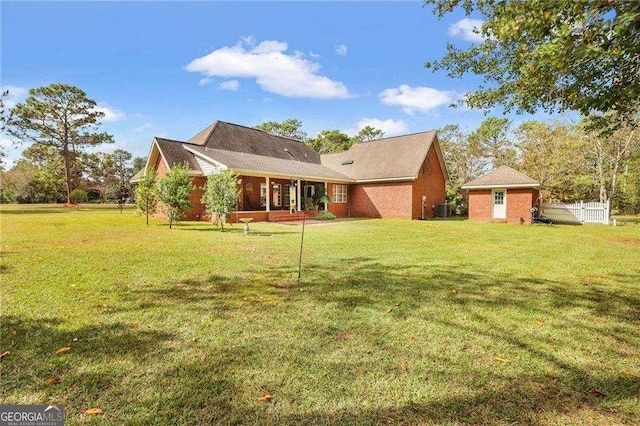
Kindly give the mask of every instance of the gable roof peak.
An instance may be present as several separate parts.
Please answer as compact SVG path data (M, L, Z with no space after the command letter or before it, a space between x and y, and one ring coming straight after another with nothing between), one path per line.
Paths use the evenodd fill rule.
M461 186L462 189L475 189L509 187L536 187L541 186L539 182L520 172L506 165L502 165L478 178L470 181Z

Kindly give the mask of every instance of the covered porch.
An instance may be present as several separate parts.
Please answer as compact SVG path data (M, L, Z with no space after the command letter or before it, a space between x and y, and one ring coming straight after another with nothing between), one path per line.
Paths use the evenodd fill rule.
M240 181L240 193L238 198L235 212L230 215L229 220L234 223L249 217L255 221L266 221L275 222L295 220L302 220L305 214L307 218L315 217L319 211L328 210L328 205L319 201L329 191L329 181L316 181L268 176L259 176L241 175L237 177Z

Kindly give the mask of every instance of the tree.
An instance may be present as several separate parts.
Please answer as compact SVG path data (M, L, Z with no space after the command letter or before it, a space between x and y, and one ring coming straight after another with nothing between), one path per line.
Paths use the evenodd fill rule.
M525 0L506 2L502 0L424 0L440 18L462 6L467 15L479 13L485 17L484 24L476 31L484 40L465 49L449 44L442 60L426 62L426 68L445 69L450 77L458 78L468 72L483 76L485 84L467 95L463 102L474 108L489 108L501 103L508 110L532 113L540 108L549 112L571 110L578 111L585 116L595 115L606 119L610 113L621 120L612 125L637 122L640 105L640 40L640 2L603 0ZM608 119L597 123L600 127L612 124Z
M521 159L519 170L541 183L541 188L539 198L541 202L568 201L574 201L582 199L590 199L594 190L591 166L592 162L585 157L586 147L580 131L575 125L570 125L558 122L546 123L535 121L529 121L521 124L515 132Z
M138 172L143 169L146 165L146 158L140 157L134 157L133 160L132 171L134 174Z
M338 130L323 130L317 134L315 138L309 139L306 143L319 153L326 153L339 152L347 150L355 143L359 140L350 137L346 134Z
M125 185L133 175L133 170L130 164L130 160L132 159L132 154L125 150L121 149L116 149L111 155L121 186Z
M32 145L22 153L22 157L36 167L37 172L29 184L31 188L31 198L24 202L35 203L42 203L61 202L66 199L65 186L65 179L63 163L63 159L58 150L50 146L36 143Z
M70 195L72 189L72 161L77 149L87 146L91 146L113 142L112 136L105 133L97 133L100 118L104 116L103 112L96 110L96 102L88 98L82 90L73 86L61 84L53 84L47 87L36 88L29 91L29 96L23 103L19 103L12 111L14 116L8 128L9 133L24 143L31 142L53 147L59 152L63 159L67 203L71 203Z
M158 189L158 199L164 203L164 209L169 221L169 227L171 230L173 222L179 222L184 216L184 211L191 208L190 200L190 196L194 188L194 186L189 175L189 168L187 164L176 164L171 169L164 177L159 180Z
M354 138L359 142L366 142L374 140L381 139L384 135L384 131L381 130L368 125L359 131L359 132Z
M640 131L636 128L627 127L619 128L614 132L608 135L599 134L589 130L593 126L590 126L588 120L582 123L584 134L583 138L587 141L587 148L595 164L597 180L599 185L599 197L601 202L610 199L613 206L615 204L619 178L625 170L625 166L640 149Z
M514 166L516 158L516 153L512 142L509 138L509 120L505 118L501 118L489 117L483 121L477 129L469 135L469 138L480 147L487 162L493 169L497 168L503 165Z
M103 202L107 201L108 194L113 196L119 187L118 176L118 171L112 155L102 152L84 153L81 156L81 161L84 167L85 184L88 188L99 191Z
M307 133L301 130L302 124L300 120L291 118L280 123L275 121L270 121L259 124L255 128L275 135L294 139L300 141L304 141L308 138Z
M201 202L206 206L208 212L216 222L220 225L221 231L224 231L224 224L227 220L229 214L235 210L236 203L240 192L238 188L241 181L229 170L225 170L217 174L208 177L207 182Z
M6 90L0 94L0 134L4 134L6 128L11 121L13 115L11 110L5 107L5 98L9 95L9 91ZM0 148L0 170L4 170L4 158L6 157L6 153L1 145Z
M146 173L138 184L135 191L135 199L137 208L145 214L146 218L146 224L149 225L149 216L156 212L158 201L156 175L155 170L151 170Z
M132 194L130 188L127 187L123 185L116 191L116 202L120 210L121 214L122 214L124 207L131 196Z
M469 133L462 130L459 125L448 125L443 128L438 130L438 137L450 177L449 183L447 184L446 193L447 200L451 205L452 210L461 214L466 214L466 193L462 192L461 187L463 184L480 176L485 170L487 166L487 161L484 156L483 151L478 138L471 138Z

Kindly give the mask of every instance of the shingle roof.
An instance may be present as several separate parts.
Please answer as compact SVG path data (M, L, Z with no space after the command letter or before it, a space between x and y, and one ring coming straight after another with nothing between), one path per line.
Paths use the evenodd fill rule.
M146 170L147 169L143 168L142 169L132 176L129 181L133 183L135 183L140 182L143 178L146 172Z
M506 166L502 166L476 179L466 183L460 188L465 189L488 188L498 187L536 187L540 185L540 183L522 173L517 171L510 167Z
M393 137L355 144L347 151L331 154L325 154L321 156L322 164L332 169L342 173L358 181L369 180L400 179L411 179L416 178L428 152L433 143L436 133L431 131Z
M198 172L202 171L199 166L192 153L184 149L185 143L178 141L160 138L156 137L155 139L164 157L170 168L179 163L187 163L192 171Z
M206 158L225 165L230 169L235 171L263 173L294 178L314 178L327 179L339 181L349 182L353 180L342 174L320 164L311 163L286 159L276 158L246 153L215 149L192 145L183 145L188 150L197 153Z
M187 141L190 144L221 150L239 152L302 162L320 164L320 155L314 150L302 142L292 139L273 135L264 131L221 121L216 121Z

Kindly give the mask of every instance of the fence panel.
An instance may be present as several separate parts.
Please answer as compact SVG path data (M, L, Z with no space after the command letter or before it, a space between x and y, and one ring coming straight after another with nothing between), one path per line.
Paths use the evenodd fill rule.
M552 220L553 222L562 223L578 223L582 224L586 223L605 224L609 224L609 200L603 203L597 202L580 202L570 204L542 204L540 211L541 215Z

